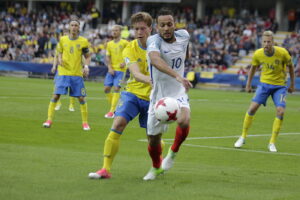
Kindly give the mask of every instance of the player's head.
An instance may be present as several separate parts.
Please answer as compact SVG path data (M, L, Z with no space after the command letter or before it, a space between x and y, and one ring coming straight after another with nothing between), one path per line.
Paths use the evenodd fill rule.
M264 31L262 37L262 46L266 52L272 52L273 50L274 41L273 36L273 32L271 31Z
M153 20L151 16L148 13L144 12L140 12L133 14L131 17L131 24L134 30L135 36L138 39L147 39L147 37L151 34L152 28L152 24Z
M175 24L172 11L166 8L163 8L158 12L157 17L157 28L160 35L166 42L172 42L174 39Z
M113 39L118 39L120 37L121 33L121 32L123 28L121 25L114 25L111 30L111 32Z
M78 35L79 33L80 23L78 19L79 18L73 17L72 17L69 22L69 30L71 35Z

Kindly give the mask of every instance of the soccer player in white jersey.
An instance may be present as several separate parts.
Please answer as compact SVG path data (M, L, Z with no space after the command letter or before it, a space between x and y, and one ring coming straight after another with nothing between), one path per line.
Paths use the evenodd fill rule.
M150 97L150 104L148 112L147 133L149 142L148 147L149 154L152 160L152 166L150 170L143 179L146 180L154 180L158 175L172 167L176 154L178 151L180 146L187 136L189 132L190 116L190 109L187 91L192 85L187 79L183 77L184 73L184 62L186 58L189 40L190 36L186 30L181 30L175 31L175 24L172 12L169 10L164 8L159 11L157 18L157 28L159 33L148 38L147 43L148 62L153 86ZM168 125L160 123L155 117L154 110L154 106L157 101L164 97L171 97L176 98L180 106L180 115L177 120L178 125L176 131L175 139L173 144L170 148L167 155L162 162L161 155L162 154L161 139L162 133L167 132Z

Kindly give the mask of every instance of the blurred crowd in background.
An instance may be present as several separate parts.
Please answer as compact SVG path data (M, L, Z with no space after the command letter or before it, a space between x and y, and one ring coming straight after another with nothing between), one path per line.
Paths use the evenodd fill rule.
M61 36L67 33L69 20L73 15L79 17L81 34L91 42L92 62L92 66L105 65L105 48L107 41L111 40L110 33L111 27L115 24L121 24L125 27L122 32L122 37L129 40L133 40L133 32L130 28L129 23L129 19L122 23L116 4L111 4L108 12L100 13L92 4L79 11L73 11L72 4L64 2L59 3L55 5L49 5L37 10L37 12L28 12L26 7L20 3L12 2L9 6L0 8L0 60L45 63L52 63L56 46ZM275 34L279 26L274 20L274 10L271 10L267 17L261 16L257 13L252 13L246 9L238 11L233 8L214 9L201 20L195 21L195 14L193 8L187 7L176 7L174 16L177 29L184 28L188 30L191 36L190 45L190 58L186 62L187 70L216 72L221 72L233 65L240 58L246 55L250 52L261 47L261 35L264 30L272 30ZM298 10L294 12L293 21L289 23L289 31L294 32L284 40L283 46L288 49L293 58L293 62L296 68L296 72L300 77L300 33L299 29L300 25L297 21L297 15L300 22L300 16ZM156 13L157 9L153 8L147 8L147 10L154 18ZM142 8L136 6L132 8L134 12L140 11Z

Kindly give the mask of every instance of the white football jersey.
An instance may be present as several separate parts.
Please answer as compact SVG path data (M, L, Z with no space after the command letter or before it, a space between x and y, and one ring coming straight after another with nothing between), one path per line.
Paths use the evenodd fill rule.
M151 61L148 54L153 51L159 52L161 57L169 66L171 68L175 71L182 76L184 76L184 67L185 67L184 63L186 58L186 53L190 37L186 30L178 30L174 32L176 41L172 43L167 43L157 34L149 37L147 41L147 56L149 68L150 73L153 84L152 90L150 98L152 102L156 102L159 99L163 97L172 97L176 98L181 96L185 94L185 89L182 84L172 77L158 70L158 69L151 65Z

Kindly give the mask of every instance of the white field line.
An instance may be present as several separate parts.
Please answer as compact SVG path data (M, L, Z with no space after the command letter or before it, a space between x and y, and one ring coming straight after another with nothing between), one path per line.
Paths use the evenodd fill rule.
M234 136L224 136L208 137L190 137L186 138L186 142L188 140L198 140L215 139L220 139L233 138L237 138L241 135L236 135ZM256 135L249 135L246 137L260 137L271 136L271 134L260 134ZM281 133L279 134L280 136L285 135L300 135L300 133ZM163 140L166 141L172 141L175 139L168 139L164 138ZM147 139L142 139L138 141L144 142L147 142Z
M300 153L296 153L280 152L272 153L274 152L256 150L246 149L240 149L232 147L233 148L229 147L214 146L200 145L183 143L182 145L186 146L202 148L220 150L238 151L245 152L257 153L268 154L278 155L293 156L299 156L300 158ZM188 138L185 140L192 140L213 139L220 139L233 138L237 138L240 136L223 136L219 137L200 137ZM248 135L248 137L261 137L270 136L270 134L261 134L257 135ZM280 135L300 135L300 133L280 133ZM147 140L146 139L142 139L137 141L143 142L147 142ZM165 141L172 141L175 139L162 139ZM168 142L164 142L167 144L173 144L169 142Z
M267 151L263 151L247 149L239 149L232 147L233 148L228 147L212 146L199 145L189 144L184 144L183 142L183 145L187 146L203 148L211 149L222 150L236 151L249 152L258 153L269 154L278 155L295 156L299 156L300 158L300 153L293 153L281 152L277 152L275 153Z

